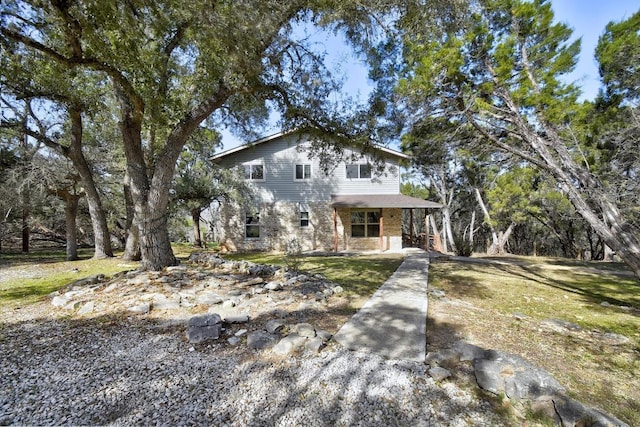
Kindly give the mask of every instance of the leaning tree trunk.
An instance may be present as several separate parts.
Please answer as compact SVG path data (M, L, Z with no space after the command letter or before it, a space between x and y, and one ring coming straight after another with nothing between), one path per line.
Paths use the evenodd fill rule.
M108 228L106 217L101 201L101 199L96 187L91 170L82 151L82 125L81 110L78 108L70 107L70 113L72 128L72 134L71 143L66 154L72 162L81 179L87 199L94 237L94 258L100 259L113 256L110 234Z
M76 223L79 201L83 194L76 195L70 194L68 191L64 198L65 204L66 234L66 257L68 261L78 260L77 243L77 227Z
M129 261L140 261L141 257L138 226L134 218L135 216L135 211L131 189L130 179L128 173L125 173L123 189L125 205L126 217L125 230L127 234L124 253L122 259Z

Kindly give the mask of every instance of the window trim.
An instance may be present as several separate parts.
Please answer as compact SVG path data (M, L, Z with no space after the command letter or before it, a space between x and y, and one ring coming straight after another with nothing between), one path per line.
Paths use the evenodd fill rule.
M294 164L293 173L293 177L294 181L307 181L311 180L313 172L312 164L310 163L296 163ZM302 166L302 173L303 177L301 178L297 178L297 168L298 166ZM305 177L305 166L309 166L309 173L308 177Z
M372 165L368 162L366 163L350 163L345 165L345 175L346 179L353 180L371 180L373 177L373 169ZM349 177L348 170L346 169L350 166L357 166L358 176L356 177ZM362 170L363 166L368 167L369 171L369 176L367 177L362 177Z
M299 213L298 220L299 218L298 224L300 228L306 228L310 227L310 213L307 209L307 211L302 211L302 209ZM303 218L303 214L306 214L306 218ZM303 221L307 221L305 225L303 225Z
M251 210L245 209L244 214L244 234L245 240L257 240L261 239L261 223L260 219L261 215L259 207ZM257 227L258 232L258 236L248 236L247 231L248 227L253 227L251 228ZM248 223L247 220L251 213L255 213L251 217L257 216L257 223Z
M250 173L249 172L250 177L248 179L245 175L244 179L247 181L258 182L262 182L266 181L266 169L264 163L265 162L259 162L253 161L255 162L251 162L243 163L242 166L243 170L243 174L245 174L246 174L246 167L249 167ZM252 177L253 171L252 167L254 166L261 166L262 168L262 178L258 179Z
M382 218L382 214L379 209L351 209L349 213L350 217L350 226L351 230L350 235L351 238L380 238L380 219ZM354 223L352 219L352 214L355 212L364 212L364 223ZM353 226L355 225L364 226L364 236L353 236ZM368 231L370 225L378 225L378 232L376 236L370 236ZM368 217L367 213L371 212L378 214L378 222L368 222Z

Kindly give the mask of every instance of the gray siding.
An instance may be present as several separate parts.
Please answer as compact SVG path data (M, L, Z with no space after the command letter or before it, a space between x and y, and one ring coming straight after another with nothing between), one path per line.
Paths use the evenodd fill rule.
M344 161L339 162L328 176L321 170L319 158L310 159L304 150L298 148L299 138L293 134L259 144L255 146L229 155L219 160L219 164L224 167L232 167L246 163L261 162L264 166L266 180L253 182L263 202L285 201L298 202L314 202L331 201L331 194L400 194L400 179L397 161L389 157L386 161L384 173L379 176L374 176L370 179L347 179L346 174L346 166ZM311 180L294 180L295 164L312 164ZM345 150L345 157L351 160L351 156L358 158L357 163L367 163L367 159L358 153L351 150Z

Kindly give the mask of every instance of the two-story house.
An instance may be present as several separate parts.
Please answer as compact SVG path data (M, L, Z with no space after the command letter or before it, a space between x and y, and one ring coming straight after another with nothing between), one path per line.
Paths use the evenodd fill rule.
M242 207L232 203L223 204L219 210L220 240L233 250L283 250L290 239L297 238L304 250L338 251L345 250L398 250L402 248L402 209L432 209L442 207L437 203L401 195L399 162L408 157L400 152L381 147L375 149L375 157L382 160L384 167L376 167L380 162L375 163L373 156L364 154L354 149L344 149L340 160L327 172L323 171L319 157L308 155L308 139L296 133L280 133L214 155L213 160L223 168L239 167L243 169L245 179L250 181L256 192L256 201L253 206Z

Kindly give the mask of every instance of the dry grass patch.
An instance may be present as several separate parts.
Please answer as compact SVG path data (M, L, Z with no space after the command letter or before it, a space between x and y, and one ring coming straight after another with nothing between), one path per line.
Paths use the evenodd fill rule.
M623 266L549 259L529 258L508 258L490 259L482 258L465 261L437 260L430 265L430 287L443 290L447 296L441 299L431 298L429 309L429 340L430 350L449 347L456 338L464 338L481 346L518 354L549 371L568 389L571 396L585 403L599 408L633 425L640 425L640 326L640 283ZM568 328L559 327L549 320L568 322ZM617 334L629 338L628 342L619 343L620 338Z

